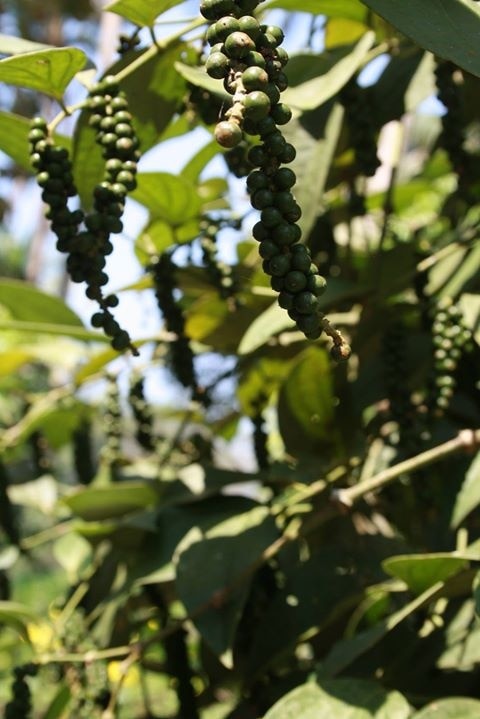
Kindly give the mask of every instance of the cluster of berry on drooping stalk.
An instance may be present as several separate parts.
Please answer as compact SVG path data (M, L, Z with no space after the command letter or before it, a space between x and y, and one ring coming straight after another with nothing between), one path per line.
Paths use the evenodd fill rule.
M32 704L30 687L27 681L27 677L32 677L37 674L38 668L36 664L27 664L13 668L14 679L11 689L12 693L12 697L5 707L4 719L31 719Z
M473 342L472 333L465 324L461 309L454 304L451 298L445 298L431 307L433 356L433 364L431 382L431 387L427 401L427 406L430 412L437 416L441 415L448 409L457 385L456 374L459 362L463 354L473 350Z
M372 117L372 110L367 97L365 89L359 86L355 76L341 90L339 98L345 110L345 119L349 135L349 142L354 152L355 170L357 176L372 177L375 173L380 164L377 151L376 129ZM350 186L349 208L352 216L361 216L366 214L365 199L364 193L358 190L353 179Z
M170 254L166 252L153 260L148 268L152 278L154 291L158 306L164 318L166 329L174 334L174 339L169 344L169 350L167 358L169 367L176 378L185 388L191 389L193 399L200 401L205 401L205 397L198 383L194 362L194 354L188 337L185 332L185 319L184 314L175 297L176 283L176 272L177 268Z
M131 378L128 397L129 402L134 418L136 424L135 437L140 446L149 451L154 450L156 442L154 431L154 418L151 406L146 400L144 390L144 380L141 375L135 374Z
M199 240L202 253L202 258L208 275L212 283L217 289L220 297L228 302L230 310L237 308L237 283L234 274L234 268L230 265L220 260L218 256L217 236L219 231L226 224L221 220L205 217L200 224L200 233Z
M137 351L132 345L128 334L113 317L111 310L118 305L118 298L112 294L104 295L103 289L109 279L105 269L107 256L114 250L109 236L121 232L123 228L122 219L127 193L136 187L135 178L139 156L138 145L127 100L114 77L107 77L90 90L85 106L90 115L89 125L96 130L95 141L101 147L105 164L104 179L95 186L93 193L93 210L89 213L69 207L69 199L77 196L68 149L57 145L44 119L40 117L32 119L29 136L32 165L36 172L37 182L42 189L42 198L49 208L46 215L57 238L57 250L67 254L66 268L72 281L86 284L86 296L97 303L100 309L91 318L92 325L102 329L111 339L112 347L119 351L129 348L136 355Z
M84 419L75 429L72 435L72 441L73 463L78 482L85 485L90 484L96 475L96 464L94 458L94 453L92 431L92 425L89 419Z
M396 444L404 448L407 454L414 453L418 448L418 442L417 409L412 400L410 387L406 378L408 361L407 357L408 331L404 322L399 320L388 323L382 339L381 353L383 370L383 376L388 404L388 417L396 424Z
M113 477L115 479L115 472L120 462L121 454L122 433L123 433L122 413L119 390L117 380L115 376L108 374L106 378L107 383L106 400L102 426L105 433L105 440L102 449L102 460L111 468Z
M223 79L224 88L232 97L232 103L215 127L215 137L221 146L231 149L243 142L244 135L259 136L260 142L251 147L246 158L254 168L247 177L247 186L252 206L260 212L260 219L251 231L259 244L259 252L263 260L263 269L271 278L272 289L279 293L278 301L308 339L317 339L324 330L333 340L332 355L336 360L348 358L350 351L349 347L320 311L319 298L327 285L311 258L308 248L300 242L302 232L298 223L302 213L292 191L297 177L287 165L295 159L296 153L294 146L286 141L279 127L288 123L292 116L290 108L280 101L281 92L287 88L288 82L284 69L289 56L280 46L284 38L281 28L271 25L262 25L252 14L259 4L257 0L202 0L199 11L211 23L206 36L211 48L206 64L207 73L214 79Z
M252 418L253 428L253 444L255 457L259 471L260 470L268 469L270 465L270 454L268 448L268 433L266 429L265 418L265 412L268 402L268 395L263 392L259 392L252 403L253 414Z

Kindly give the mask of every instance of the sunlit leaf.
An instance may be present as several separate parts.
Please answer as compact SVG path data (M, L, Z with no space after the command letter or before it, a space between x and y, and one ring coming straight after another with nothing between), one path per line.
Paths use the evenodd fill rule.
M411 713L409 702L398 692L394 691L389 692L378 684L362 680L348 679L322 680L316 683L312 681L294 689L281 698L267 713L263 719L294 719L298 717L302 719L408 719Z
M94 521L118 517L144 508L156 503L159 495L153 484L145 482L137 482L129 481L109 487L89 487L67 497L62 500L71 510L75 514L85 520Z
M452 516L451 523L453 527L458 527L468 514L470 514L480 503L480 453L477 453L470 466L465 476L465 479L455 501Z
M395 556L382 561L382 568L390 575L403 580L412 592L420 594L439 581L443 581L468 565L468 561L451 553L433 553L426 554Z
M440 699L431 703L420 711L414 714L412 719L477 719L480 714L480 701L474 699L459 697L454 698Z
M133 23L140 26L152 26L156 18L165 11L182 3L185 0L116 0L104 6L104 10L118 14Z
M67 48L57 48L15 55L0 61L0 81L5 83L24 87L53 96L57 99L61 99L66 88L77 72L83 69L86 62L86 56L83 51L72 47Z

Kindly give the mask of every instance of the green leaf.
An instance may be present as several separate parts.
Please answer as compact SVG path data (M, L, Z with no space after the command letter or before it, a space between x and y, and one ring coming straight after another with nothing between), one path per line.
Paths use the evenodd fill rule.
M43 717L43 719L61 719L61 717L65 715L65 711L71 699L71 692L68 685L65 684L60 687L52 700Z
M51 432L50 440L55 444L57 440L61 444L67 439L72 430L80 420L84 411L84 406L74 398L68 396L65 388L60 388L36 397L28 411L24 413L19 421L4 431L1 438L1 446L6 447L12 447L23 441L35 431L41 427Z
M213 527L204 538L189 545L178 557L176 587L181 600L192 618L200 609L206 608L193 620L198 630L212 649L226 666L232 667L232 656L231 651L234 637L249 590L249 577L240 577L278 536L273 518L265 507L257 506L248 512L236 516ZM197 580L201 570L201 581Z
M311 14L317 14L332 17L338 17L347 18L353 20L362 21L367 17L367 12L365 8L359 0L273 0L273 2L268 3L263 7L266 9L280 8L294 12L303 12Z
M185 0L116 0L104 6L103 10L120 15L134 24L141 26L153 26L156 18L165 11L182 3Z
M364 35L366 28L364 23L343 18L332 18L326 23L325 40L325 47L328 51L338 46L342 46L356 42Z
M245 355L253 352L264 344L273 336L279 332L295 326L295 324L284 310L275 302L255 319L249 327L243 336L238 347L238 355Z
M278 419L280 432L288 450L296 455L302 448L319 451L320 447L331 446L338 438L334 423L333 383L330 358L324 348L310 347L298 357L280 391L278 403Z
M70 508L73 513L86 520L93 521L118 517L128 513L138 511L156 503L159 496L155 486L151 483L139 481L131 481L107 487L89 487L61 500Z
M75 75L85 66L87 58L83 51L76 48L58 48L26 53L7 58L0 61L0 81L5 83L28 88L52 96L57 99L61 99L66 88Z
M30 155L28 142L27 138L30 127L30 123L28 119L19 115L10 112L0 111L0 150L13 159L15 163L27 171L32 172L30 161ZM68 148L70 144L70 139L64 136L55 134L56 141L63 146Z
M207 500L191 501L193 495L187 492L186 503L179 506L162 506L155 521L158 538L153 543L150 535L147 539L138 561L130 572L131 578L139 585L173 580L175 576L175 568L173 561L176 549L193 527L198 528L202 534L208 533L211 528L228 519L242 514L254 506L253 501L242 497L222 496L216 495L214 502ZM217 489L228 484L229 480L239 482L243 478L237 473L230 473L231 476L226 478L222 471L223 476ZM208 477L213 468L207 468L205 480L206 487L211 487ZM167 487L165 494L165 503L173 492ZM186 487L178 488L178 496L184 496Z
M53 46L46 44L34 42L26 39L8 35L0 34L0 54L5 55L14 55L48 49L53 49Z
M187 180L194 183L197 182L201 174L205 167L215 156L219 154L220 150L218 143L214 140L212 140L200 149L189 161L184 167L181 172L181 176Z
M204 89L215 95L220 96L229 106L231 103L231 96L224 90L221 82L212 78L206 73L205 68L194 67L181 62L176 62L175 67L179 74L183 77L190 83L196 86Z
M319 137L311 133L309 126L304 121L309 115L305 115L299 120L293 120L285 128L285 138L296 147L297 155L292 167L297 177L297 183L295 187L295 196L302 209L302 216L299 223L305 236L309 234L324 203L324 192L325 186L341 130L344 112L340 104L335 104L328 116L324 131Z
M444 589L442 583L438 583L421 594L399 610L377 624L351 637L337 641L320 666L320 671L327 676L338 674L381 641L385 636L418 610L429 604Z
M475 577L473 584L473 593L475 608L476 617L480 617L480 572L478 572Z
M468 514L474 510L480 503L480 453L477 453L466 473L465 479L455 501L452 514L451 525L454 528L458 527Z
M161 219L158 219L148 223L146 227L140 233L135 242L135 254L143 266L148 265L151 261L153 256L158 255L176 242L175 234L170 224Z
M0 278L0 304L8 309L12 319L27 322L58 324L84 328L80 318L59 298L48 294L21 280Z
M283 94L284 102L302 111L315 109L337 94L359 68L365 59L375 40L375 34L370 31L365 33L351 51L344 49L328 72L298 85L287 89Z
M8 330L25 333L29 335L53 335L67 337L80 341L91 342L109 343L111 340L102 333L90 331L81 327L75 327L71 325L65 325L57 323L39 322L29 322L13 320L0 321L0 330ZM114 352L114 356L118 358L118 352Z
M133 199L147 207L151 213L152 218L164 220L174 227L179 227L189 220L199 216L201 208L201 202L196 191L195 186L184 178L164 172L158 173L140 173L137 177L137 188L132 194Z
M36 623L40 621L39 616L31 610L28 606L18 602L12 601L0 601L0 626L5 625L16 631L23 638L25 642L29 643L28 626L31 623Z
M291 691L283 697L267 712L264 719L341 719L407 719L411 714L411 709L407 701L399 692L386 690L379 684L363 680L348 679L325 680L318 683L309 682Z
M464 558L456 556L452 553L432 553L428 554L406 555L392 557L384 560L382 566L385 572L404 581L412 592L420 594L436 583L445 580L467 566L469 561Z
M468 698L457 697L437 700L425 707L420 711L414 714L413 719L477 719L480 715L480 701Z
M450 60L474 75L480 76L480 58L478 54L478 31L480 24L480 9L477 4L468 0L403 0L399 3L395 0L361 0L370 8L380 15L402 33L413 40L422 47L445 59Z

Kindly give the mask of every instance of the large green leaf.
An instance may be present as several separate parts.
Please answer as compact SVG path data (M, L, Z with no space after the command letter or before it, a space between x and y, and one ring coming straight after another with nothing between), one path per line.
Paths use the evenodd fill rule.
M437 700L425 707L420 711L414 714L413 719L477 719L480 715L480 701L474 699L459 697L450 698Z
M189 615L195 617L196 612L195 624L205 640L226 666L232 666L232 646L235 633L249 589L248 576L240 582L242 574L278 536L273 518L265 507L257 506L248 512L236 516L214 527L207 533L205 538L191 544L180 553L177 564L176 586L179 596L186 608ZM222 593L226 589L230 590L222 600ZM201 581L199 581L199 568L201 568Z
M310 682L294 689L284 696L268 711L263 719L400 719L407 719L411 714L411 709L409 703L399 692L386 690L379 684L363 680L344 678L346 679L325 680L318 683Z
M280 8L294 12L303 12L313 14L325 15L331 17L340 17L361 22L366 18L367 12L365 8L359 0L274 0L263 7L266 9Z
M84 328L66 324L43 322L39 321L35 322L31 322L18 320L0 320L0 329L24 333L31 336L40 335L47 335L67 337L80 341L91 342L109 343L110 339L105 335L99 332L90 331ZM114 352L116 358L118 353Z
M66 88L75 75L84 67L87 59L83 51L72 47L67 48L57 48L19 54L0 61L0 81L5 83L28 88L61 99Z
M478 33L480 26L480 8L471 0L404 0L362 0L362 2L383 17L403 34L409 37L422 47L429 50L442 58L450 60L474 75L480 76L480 57L478 51Z
M307 119L312 113L308 113L298 120L294 120L287 125L284 132L286 139L296 147L297 155L292 167L297 177L297 183L294 189L296 198L302 209L302 216L299 223L305 236L308 236L314 225L317 217L323 208L325 186L341 130L344 112L341 104L335 104L328 116L324 129L319 136L312 131Z
M181 177L163 172L157 173L140 173L137 177L137 189L132 193L132 197L149 209L152 218L164 220L172 226L179 227L189 220L198 217L201 209L201 202L194 184Z
M141 26L152 26L156 18L165 11L182 3L185 0L116 0L105 5L103 10L118 14L135 24Z
M65 715L65 711L71 699L71 692L68 685L62 685L58 690L45 713L43 719L59 719Z
M27 171L32 172L28 142L27 138L30 124L28 119L16 114L4 111L0 111L0 150L13 159L15 163ZM64 136L55 135L55 138L58 143L68 148L70 144L70 139Z
M283 309L276 302L257 317L247 329L240 342L238 349L238 355L245 355L254 351L267 342L274 335L288 328L295 327L294 323Z
M34 42L26 39L8 35L0 34L0 54L5 55L16 55L48 49L53 49L53 46L41 43Z
M28 283L19 280L0 278L0 304L7 308L12 318L19 321L66 325L84 328L81 320L60 298L47 294Z
M437 582L445 580L468 565L468 560L460 556L456 556L452 553L432 553L428 554L404 555L388 558L382 562L383 569L390 575L403 580L412 592L420 594Z
M318 452L321 447L332 446L338 439L334 424L333 382L331 368L331 362L325 349L313 346L304 351L297 359L280 391L278 405L278 419L280 431L288 450L296 455L302 448L311 450L315 447Z
M12 447L23 441L39 428L44 428L49 434L49 440L55 445L60 445L69 438L72 431L81 420L84 415L85 407L74 398L69 396L67 391L63 388L59 388L42 395L37 396L29 409L23 415L19 421L3 431L0 442L3 447Z
M179 482L175 482L173 487L166 489L162 508L155 521L156 529L156 541L152 542L151 535L147 536L138 561L129 573L135 584L141 585L173 580L175 576L175 567L173 563L176 548L193 527L198 528L202 534L208 533L211 528L228 519L244 513L251 509L254 505L253 501L242 497L217 495L212 503L209 499L192 501L194 495L189 493L185 485L178 487ZM220 470L222 476L220 481L222 486L229 485L229 480L239 482L242 478L236 473L230 473L230 477L226 478L224 471ZM175 502L175 487L177 488L179 506L167 504L170 497ZM209 468L206 473L205 482L207 487L212 487L208 477L213 469Z
M465 518L469 514L480 504L480 453L477 453L470 466L466 474L465 479L459 492L456 498L453 510L451 523L453 527L457 527Z
M198 87L200 87L210 92L223 98L226 102L231 103L231 96L224 90L221 82L210 77L206 72L204 68L194 67L181 62L176 62L175 65L176 70L190 83Z
M89 487L63 499L64 503L70 508L73 513L86 520L93 521L117 517L140 510L156 503L158 499L158 492L152 483L137 481L129 481L107 487Z
M284 101L293 107L303 111L315 109L337 94L340 90L357 71L364 61L375 40L374 32L366 32L351 51L342 50L343 56L339 57L328 72L286 90L283 95Z

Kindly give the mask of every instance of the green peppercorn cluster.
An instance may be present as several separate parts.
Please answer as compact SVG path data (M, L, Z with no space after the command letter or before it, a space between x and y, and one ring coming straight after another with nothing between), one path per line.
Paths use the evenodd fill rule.
M258 123L269 118L265 129L270 128L270 134L275 131L278 154L284 153L288 156L291 151L285 151L285 140L275 126L287 123L291 116L290 109L280 102L280 93L289 85L283 67L289 59L287 53L279 46L283 40L283 31L277 26L262 25L250 14L259 3L251 1L204 0L200 6L201 13L212 23L207 32L207 39L211 48L206 63L206 71L212 78L223 79L226 91L232 95L232 106L225 112L225 119L218 123L215 132L216 139L223 147L232 148L242 141L244 129L250 135L260 134Z
M154 417L150 405L145 398L144 387L144 379L139 375L132 375L128 397L130 406L136 423L135 437L140 446L149 451L155 449L155 440L153 427L154 423Z
M407 354L408 334L405 324L401 320L389 322L382 339L381 353L385 388L389 404L389 418L396 424L398 432L398 442L409 454L415 449L417 441L416 410L412 402L410 389L408 385L408 358Z
M210 218L206 218L200 222L201 233L200 238L200 245L202 252L202 258L206 268L207 273L213 284L217 289L220 297L228 301L231 305L233 310L236 306L236 293L237 289L232 266L219 260L218 256L217 239L217 235L221 225L221 221L217 221Z
M444 148L447 153L454 170L462 181L468 169L469 157L464 148L465 136L465 120L463 111L461 90L455 78L459 70L455 64L448 61L440 60L436 62L435 73L437 92L437 97L447 110L441 117L442 131L439 140L440 145Z
M263 471L268 468L270 464L270 457L267 445L268 439L268 434L265 428L265 420L264 413L268 400L268 396L263 393L259 393L252 404L254 412L252 417L253 429L253 438L254 452L258 468Z
M110 696L106 663L98 660L86 663L62 664L62 670L69 678L69 683L73 690L69 706L70 716L80 719L101 719L103 711L108 705ZM98 648L92 638L85 621L83 610L77 608L62 627L58 637L63 649L68 653L87 653Z
M196 124L199 118L206 125L211 125L217 122L220 116L222 109L222 101L220 97L203 88L190 84L187 85L188 91L184 105L187 116L192 124Z
M102 426L105 432L105 441L102 450L102 458L113 470L117 467L119 463L121 451L122 429L122 415L118 385L116 378L112 375L106 375L107 384L105 408Z
M102 328L111 339L112 347L119 351L129 348L137 354L126 331L121 329L110 310L118 305L118 298L112 294L105 296L102 291L109 279L105 270L106 258L114 250L109 236L123 230L122 217L127 193L136 187L135 178L139 156L138 143L132 124L132 117L128 110L128 103L114 78L108 77L91 89L85 106L90 114L89 124L97 130L95 140L101 146L105 164L105 172L102 182L94 187L93 211L87 214L80 209L70 210L68 200L77 195L72 172L72 167L67 149L56 145L43 118L33 118L29 135L32 165L37 175L37 182L43 189L42 198L49 208L46 215L57 238L57 249L67 255L66 267L72 281L86 284L86 294L88 298L97 302L100 308L91 318L92 326Z
M463 319L461 310L456 306L450 298L445 298L432 308L431 314L432 320L433 368L430 396L427 403L430 411L437 415L441 415L449 406L457 385L456 373L458 368L458 364L463 354L470 351L473 347L473 341L471 331L467 328Z
M14 545L19 546L20 541L20 537L17 514L8 494L8 488L10 485L10 478L5 464L0 459L0 528L7 538Z
M35 475L36 477L46 474L52 470L52 466L47 438L41 431L37 430L32 432L28 439L31 450L32 461Z
M118 54L122 56L130 51L135 49L139 45L141 41L138 35L140 29L137 29L132 35L120 34L117 49Z
M189 339L185 333L185 318L183 312L175 298L175 292L176 288L175 277L176 266L169 253L163 253L150 266L155 295L160 310L163 316L167 330L175 334L175 339L170 343L169 354L169 362L170 368L177 380L186 388L191 388L194 399L198 399L202 396L197 381L194 363L194 356Z
M232 104L216 127L215 136L220 145L226 148L236 147L242 142L244 135L259 136L260 142L249 149L247 160L254 168L246 180L252 206L260 212L260 220L253 228L253 236L259 243L259 252L263 260L263 269L271 278L271 287L279 293L278 301L308 339L317 339L325 329L334 340L332 355L336 360L348 357L349 349L340 334L332 328L319 310L319 296L325 291L326 283L313 262L306 246L300 243L301 231L297 223L301 216L301 210L292 192L297 177L291 168L281 166L292 162L296 155L295 147L286 141L278 127L288 123L292 115L290 108L280 101L280 93L289 86L284 70L289 55L280 46L284 38L283 31L277 26L261 25L252 14L258 5L258 0L202 0L200 7L201 14L211 23L206 35L211 48L206 64L207 73L214 79L223 79L224 87L232 96Z
M101 311L94 314L91 320L94 327L102 327L106 334L112 337L112 346L119 351L130 346L130 340L127 332L121 329L110 313L109 308L118 304L118 298L111 295L103 300L101 287L109 280L103 269L106 263L105 258L114 250L109 235L119 233L123 230L122 217L124 210L127 193L135 189L136 183L137 162L139 158L138 143L132 123L132 116L128 109L128 101L114 78L107 77L91 89L87 106L90 114L89 125L96 130L96 141L102 148L102 154L105 161L105 170L103 181L94 187L94 209L85 219L86 231L83 238L90 244L95 246L98 275L88 286L87 295L99 303Z
M38 668L33 664L26 664L13 669L14 678L11 689L12 693L12 697L5 707L4 719L32 719L32 704L30 688L26 679L29 676L36 676Z
M236 146L228 150L223 154L223 158L226 164L228 169L235 177L240 178L246 177L255 168L247 157L252 144L244 139Z
M380 164L377 154L377 147L375 126L372 120L372 111L367 98L366 91L358 85L356 78L352 78L344 87L339 96L345 110L345 117L350 136L350 141L355 153L355 162L359 173L368 177L373 176Z
M78 482L85 485L89 485L92 481L96 474L96 468L94 458L91 422L86 419L75 429L72 435L72 440L73 462Z

